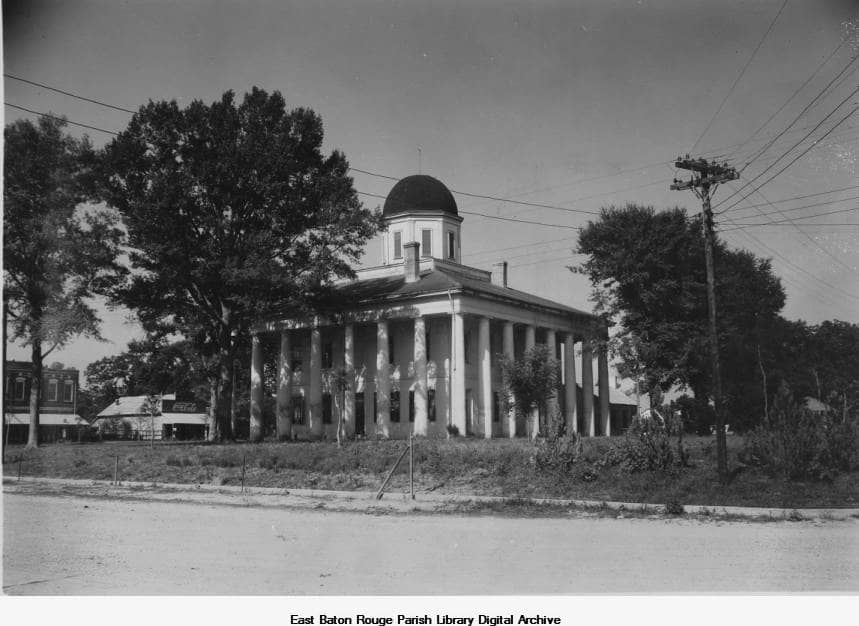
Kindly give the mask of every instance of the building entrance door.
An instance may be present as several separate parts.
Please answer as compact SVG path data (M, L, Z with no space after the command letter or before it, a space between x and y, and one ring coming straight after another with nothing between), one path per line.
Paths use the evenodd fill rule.
M355 418L355 435L365 436L365 416L364 397L364 393L355 393L355 408L354 412Z

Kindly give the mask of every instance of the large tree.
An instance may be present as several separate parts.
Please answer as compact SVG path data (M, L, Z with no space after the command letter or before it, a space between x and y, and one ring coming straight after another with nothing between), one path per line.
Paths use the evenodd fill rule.
M230 91L211 105L196 100L184 109L175 102L150 102L134 115L126 130L106 147L103 163L104 199L123 214L128 232L133 272L129 281L115 292L115 299L135 310L146 329L179 332L196 345L203 356L214 364L210 384L216 419L215 439L231 439L230 410L234 362L240 342L246 342L250 328L261 320L313 312L335 278L354 275L349 265L358 259L365 243L382 225L380 214L361 207L343 153L322 154L323 120L308 108L287 109L282 95L253 88L239 105Z
M77 335L99 338L99 319L90 299L95 295L106 292L125 270L116 262L123 234L114 216L107 212L81 205L91 197L93 154L88 139L78 140L64 133L65 121L52 117L41 117L37 122L18 120L6 126L4 134L4 238L3 243L4 297L11 323L11 337L30 346L32 367L31 374L29 447L38 446L38 435L43 359Z
M712 393L707 326L706 280L702 225L699 217L689 217L681 208L656 212L652 207L629 205L621 208L611 207L602 210L598 221L592 222L580 233L578 251L589 257L577 270L590 277L597 309L617 329L611 342L615 351L621 356L624 373L643 377L647 387L665 390L675 385L690 387L699 402L706 402ZM717 310L726 404L729 414L741 420L752 419L744 405L748 383L756 380L757 349L764 331L776 322L785 298L779 279L773 275L769 262L744 251L733 251L717 240L715 251ZM763 394L759 389L754 396L762 400Z

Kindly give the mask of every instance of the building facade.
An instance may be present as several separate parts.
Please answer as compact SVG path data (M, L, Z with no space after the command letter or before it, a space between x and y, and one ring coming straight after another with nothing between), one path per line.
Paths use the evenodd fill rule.
M39 437L41 442L48 442L60 440L76 440L78 436L78 427L88 424L76 413L79 372L73 369L61 369L43 368L42 374L39 422ZM29 404L32 379L32 363L20 361L7 361L4 369L5 383L5 423L10 443L23 443L27 441L30 421Z
M103 438L153 440L178 440L207 439L210 420L206 406L192 400L188 401L177 400L174 394L166 394L162 396L154 395L122 396L103 409L91 424L98 429L99 435Z
M606 328L594 315L508 287L506 263L498 263L492 273L461 264L461 218L452 194L440 181L422 174L401 179L390 192L382 209L388 226L383 234L382 265L357 271L357 279L336 286L344 304L342 310L325 318L273 320L256 328L253 334L251 384L251 440L263 436L263 341L277 345L276 421L279 438L333 438L340 418L347 435L405 438L411 434L440 438L452 433L490 438L533 435L534 419L521 419L503 392L499 355L517 358L537 343L546 344L562 365L562 382L550 404L560 412L568 428L590 435L610 435L608 362L604 350L597 350L598 395L579 391L594 389L594 345L604 345ZM581 388L575 383L579 371Z

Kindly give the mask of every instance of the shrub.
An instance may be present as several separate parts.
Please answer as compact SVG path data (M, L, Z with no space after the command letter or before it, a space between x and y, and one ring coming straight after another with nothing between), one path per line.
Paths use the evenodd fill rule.
M577 432L567 432L563 416L556 410L554 415L549 416L545 425L545 437L535 441L536 451L532 458L532 462L538 470L558 471L562 473L568 473L576 463L582 460L586 460L582 438Z
M534 457L536 466L539 470L547 470L565 472L569 472L582 456L583 448L582 440L578 433L573 432L560 435L553 435L537 441L537 450Z
M682 443L682 423L671 420L666 424L654 419L636 418L623 438L607 450L599 462L601 466L618 466L623 472L632 473L644 471L668 471L680 466L687 466L688 454ZM676 453L672 447L671 436L677 436Z
M848 472L855 468L859 459L859 428L854 420L841 418L834 412L815 414L795 403L787 386L783 384L774 400L769 426L759 426L747 436L739 457L742 463L762 468L765 472L791 481L804 480L831 480L841 473Z
M667 514L677 516L682 515L686 512L683 506L677 499L673 499L665 504L665 510Z

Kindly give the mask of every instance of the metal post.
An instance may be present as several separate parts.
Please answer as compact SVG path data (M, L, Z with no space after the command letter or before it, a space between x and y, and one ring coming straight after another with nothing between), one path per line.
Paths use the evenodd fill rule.
M243 461L241 479L241 492L245 491L244 490L245 476L246 458L246 455L243 455Z
M376 499L381 499L385 488L405 455L409 450L411 446L407 446L400 455L392 468L389 472L385 480L376 495Z
M115 457L115 464L114 473L113 484L116 485L118 484L118 460L119 458L117 454Z
M17 480L20 481L21 477L22 465L23 457L19 456L18 459L18 471Z

